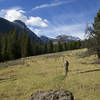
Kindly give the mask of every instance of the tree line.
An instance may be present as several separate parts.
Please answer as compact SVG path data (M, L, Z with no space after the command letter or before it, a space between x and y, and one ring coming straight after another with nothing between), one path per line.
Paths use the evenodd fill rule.
M82 42L80 41L72 41L68 43L64 42L66 43L61 43L60 40L57 44L53 44L53 43L50 39L49 43L42 43L38 41L34 42L31 40L30 36L27 35L25 30L25 28L21 34L19 34L16 32L16 28L15 30L9 32L9 34L0 34L0 62L9 61L7 60L12 60L25 57L37 55L49 53L62 52L60 51L72 50L81 48L82 44Z

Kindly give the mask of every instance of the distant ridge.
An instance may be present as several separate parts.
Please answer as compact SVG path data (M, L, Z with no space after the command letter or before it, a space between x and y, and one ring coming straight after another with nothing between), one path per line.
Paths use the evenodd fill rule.
M16 30L18 33L22 33L24 29L25 26L26 28L26 34L28 34L33 41L40 41L40 38L33 32L28 28L27 27L24 22L20 21L21 20L16 20L12 22L9 21L5 19L0 17L0 33L5 34L9 34L10 31L16 29Z
M62 42L62 43L66 42L75 41L82 40L80 38L72 36L64 35L65 34L61 35L58 35L54 40L53 38L53 42L54 44L58 43L58 41Z
M47 43L51 40L52 40L54 44L58 43L58 41L63 42L61 43L65 42L76 41L82 40L80 38L72 36L64 35L59 35L55 38L50 38L46 36L40 36L40 38L43 42L47 42Z

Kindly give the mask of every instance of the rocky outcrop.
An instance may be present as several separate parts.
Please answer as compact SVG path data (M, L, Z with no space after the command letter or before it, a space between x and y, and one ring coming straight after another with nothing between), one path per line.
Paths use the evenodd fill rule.
M31 95L31 96L29 100L74 100L74 98L71 92L62 90L51 90L49 91L39 91Z

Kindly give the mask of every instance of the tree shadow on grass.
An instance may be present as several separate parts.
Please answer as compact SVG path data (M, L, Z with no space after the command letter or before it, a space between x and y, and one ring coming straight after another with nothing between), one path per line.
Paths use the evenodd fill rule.
M9 78L0 78L0 81L11 79Z
M5 82L9 80L14 81L17 79L15 78L0 78L0 83Z
M79 73L87 73L91 72L100 71L100 69L95 69L93 70L89 70L82 72Z

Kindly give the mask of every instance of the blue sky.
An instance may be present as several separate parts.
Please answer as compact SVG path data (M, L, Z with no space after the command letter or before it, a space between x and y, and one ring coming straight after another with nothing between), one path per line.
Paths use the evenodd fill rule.
M58 35L63 34L75 36L80 38L83 39L84 37L85 30L87 23L92 23L94 18L96 15L96 14L100 8L100 0L0 0L0 17L2 17L8 19L9 21L13 21L17 19L17 20L21 20L26 23L27 26L39 36L41 35L45 35L51 37L55 37Z

